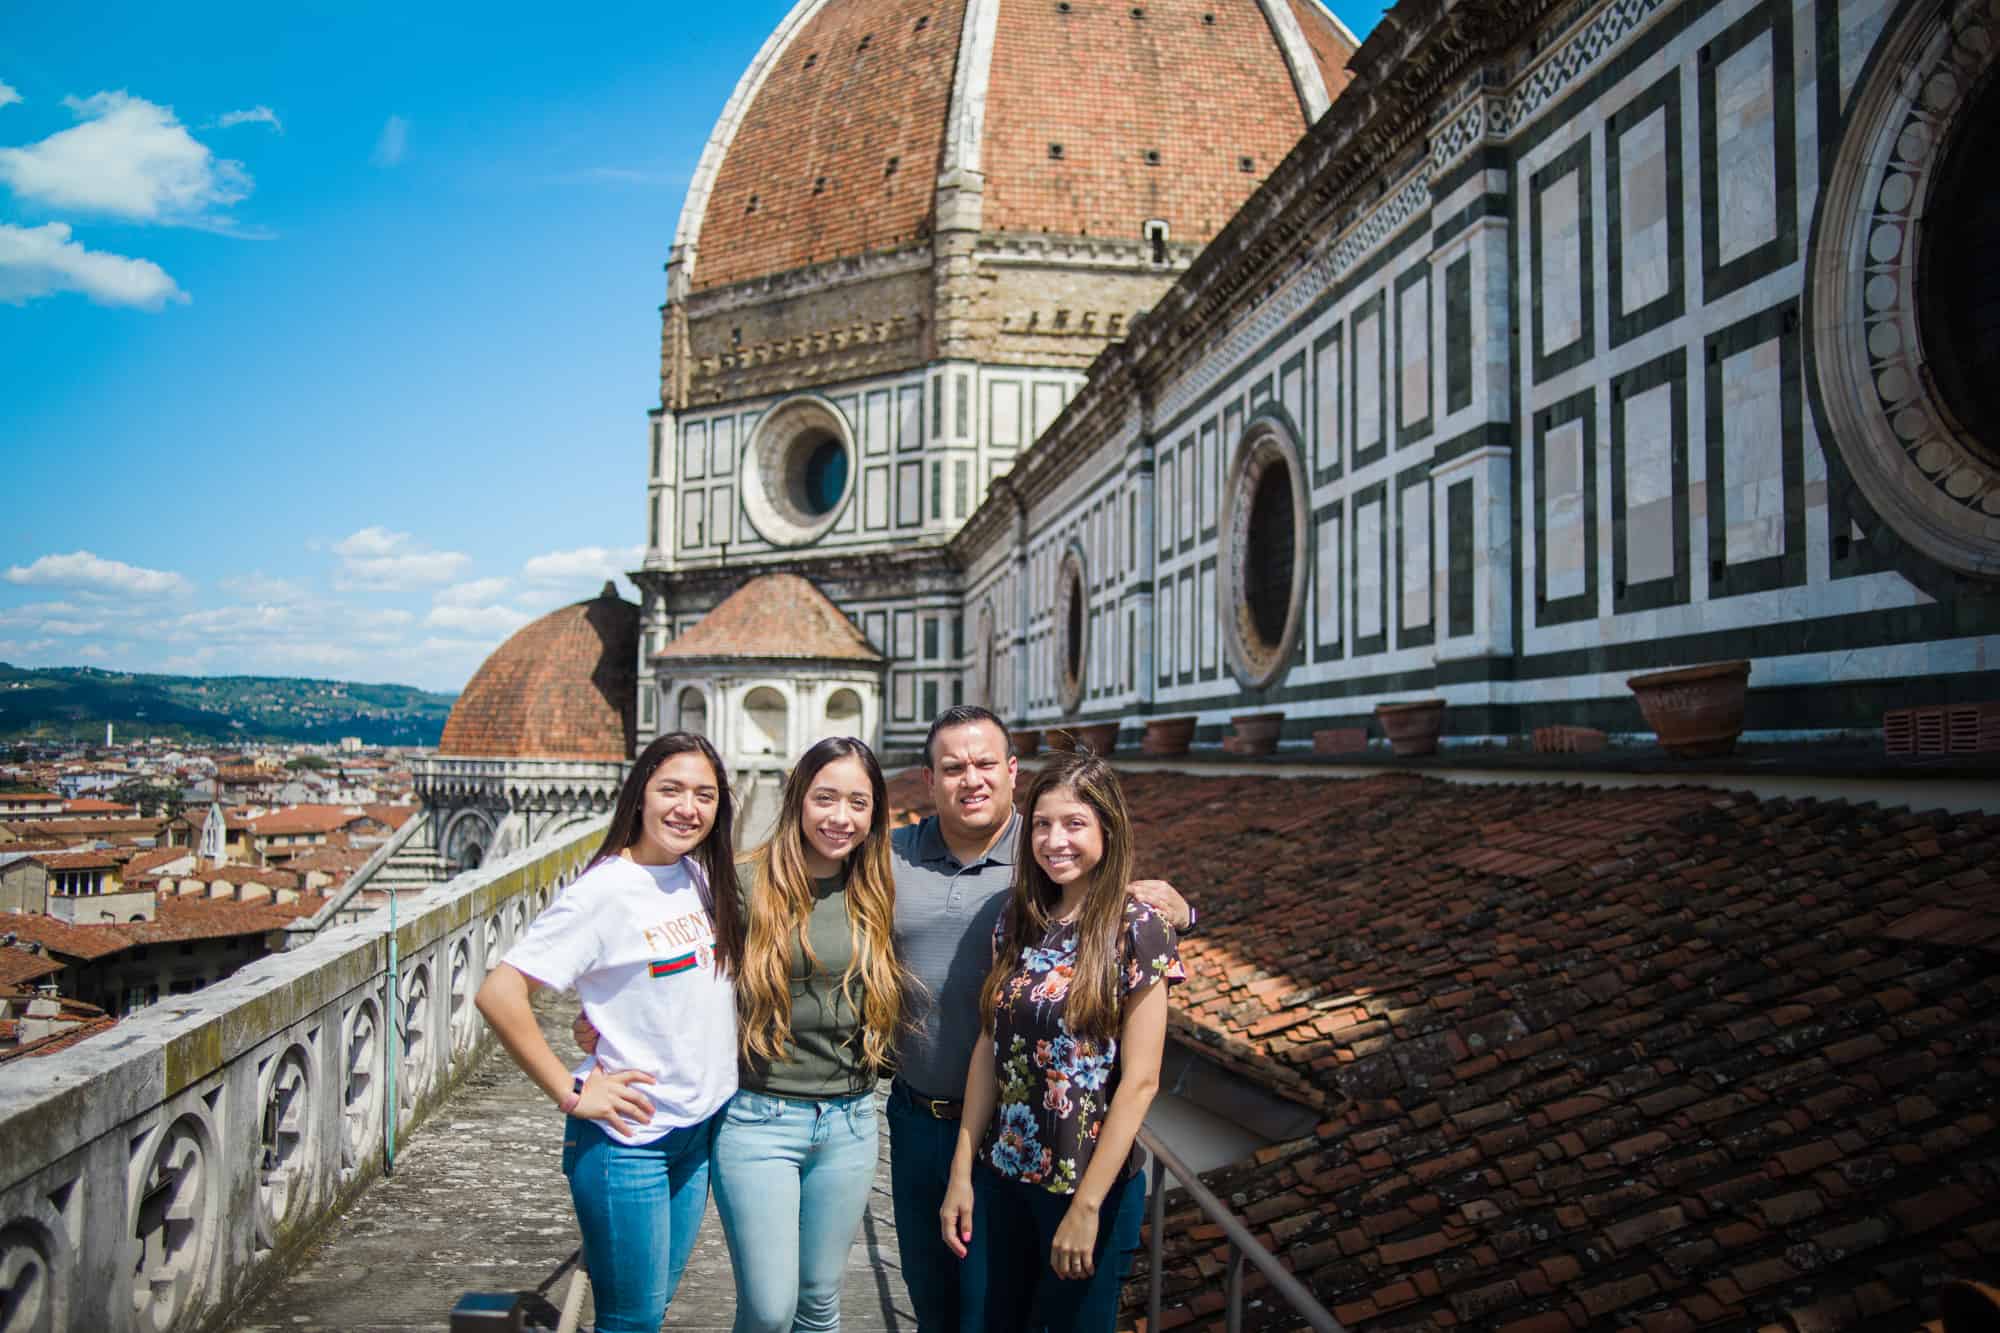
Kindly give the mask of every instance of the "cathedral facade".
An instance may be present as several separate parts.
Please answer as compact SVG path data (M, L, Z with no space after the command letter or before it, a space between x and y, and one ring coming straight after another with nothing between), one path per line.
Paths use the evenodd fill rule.
M880 741L907 749L936 710L963 697L1029 726L1196 715L1211 738L1235 711L1282 709L1290 738L1365 720L1377 702L1442 696L1454 737L1497 739L1552 722L1641 730L1625 679L1636 672L1747 658L1752 735L1813 736L1874 729L1886 708L2000 698L2000 410L1988 367L2000 363L2000 281L1980 242L1995 235L1996 204L1977 167L2000 119L1995 8L1930 0L1639 0L1399 3L1358 50L1316 5L884 4L802 3L757 58L711 141L669 265L660 410L654 415L638 713L642 733L674 725L672 660L652 656L753 572L802 573L843 609L887 661ZM853 212L819 202L870 163L866 201ZM927 164L928 206L898 191L904 164ZM813 102L814 71L845 79L836 102ZM888 85L866 53L901 41Z

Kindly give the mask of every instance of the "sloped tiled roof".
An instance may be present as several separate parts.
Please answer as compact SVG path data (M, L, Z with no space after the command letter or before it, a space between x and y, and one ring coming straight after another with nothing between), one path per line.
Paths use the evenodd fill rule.
M16 946L0 946L0 990L22 986L61 971L64 965L44 953L32 953Z
M657 659L757 658L851 661L880 664L884 659L845 615L806 578L793 574L770 574L751 579L702 617L695 626L656 654Z
M312 804L301 804L256 817L247 822L254 836L295 835L331 832L370 817L358 807Z
M1325 1116L1316 1133L1211 1175L1215 1187L1349 1329L1498 1328L1513 1333L1716 1327L1788 1330L1913 1326L1940 1274L1993 1272L2000 1252L2000 963L1983 928L1958 938L1901 939L1922 914L1993 899L2000 819L1675 789L1600 791L1553 785L1468 786L1398 775L1356 781L1208 778L1152 773L1129 776L1142 874L1164 874L1202 908L1203 929L1182 947L1192 976L1175 997L1174 1035ZM1169 1216L1166 1328L1220 1326L1220 1233L1184 1208ZM1267 1298L1246 1327L1291 1327Z
M441 756L624 761L631 755L635 728L639 607L620 599L609 582L598 598L564 607L520 629L487 658L451 708L437 750Z
M170 897L159 900L154 921L74 925L47 915L0 912L0 934L15 932L21 939L39 941L49 952L65 957L89 960L141 946L280 931L296 917L312 915L325 903L323 896L302 896L289 903L246 903L190 897Z

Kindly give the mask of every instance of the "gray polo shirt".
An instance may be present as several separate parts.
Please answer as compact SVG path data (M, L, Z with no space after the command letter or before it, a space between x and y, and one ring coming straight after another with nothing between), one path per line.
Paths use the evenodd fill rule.
M905 1082L921 1094L956 1100L962 1098L967 1068L980 1033L979 994L991 962L991 932L1012 885L1021 821L1017 811L994 846L974 864L962 865L945 844L936 815L892 834L895 891L895 937L901 960L926 991L916 998L914 1029L906 1032L898 1046L898 1072Z

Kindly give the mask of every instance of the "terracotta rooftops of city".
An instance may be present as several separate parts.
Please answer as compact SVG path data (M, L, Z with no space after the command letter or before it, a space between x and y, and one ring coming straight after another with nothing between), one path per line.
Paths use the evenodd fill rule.
M109 851L95 850L38 853L35 858L48 870L110 870L119 868L120 860Z
M12 987L24 987L62 970L63 964L53 959L46 953L31 952L16 945L0 945L0 990ZM0 936L6 932L0 929Z
M53 792L24 792L22 793L0 793L0 809L13 805L41 805L53 802L61 803L64 799Z
M1222 1066L1318 1113L1317 1131L1209 1175L1209 1182L1349 1330L1475 1328L1540 1333L1603 1328L1665 1333L1709 1324L1784 1330L1912 1326L1941 1274L1993 1271L2000 1245L2000 817L1752 797L1702 788L1597 790L1561 785L1462 785L1398 774L1357 780L1199 777L1152 772L1127 776L1141 875L1164 875L1201 908L1201 929L1182 946L1191 979L1174 993L1172 1032ZM1224 1241L1197 1213L1175 1206L1167 1222L1167 1304L1161 1327L1218 1327ZM1295 1327L1254 1281L1250 1328Z
M280 931L297 917L313 915L326 899L314 894L283 904L269 902L247 903L216 899L167 897L159 900L153 921L74 925L47 915L0 912L0 936L13 931L20 939L38 942L51 954L87 960L107 956L128 948Z
M884 660L859 629L806 578L793 574L769 574L750 579L702 617L696 625L655 654L658 659L698 659L741 658L863 662L874 666Z
M487 658L455 702L444 727L437 753L444 757L532 758L622 761L632 752L637 681L638 607L619 598L614 585L608 581L599 597L562 608L521 628Z
M303 804L274 811L247 821L250 832L259 837L333 832L370 817L359 807L311 804Z
M1144 222L1165 220L1174 240L1202 244L1214 236L1301 135L1311 117L1344 88L1356 39L1315 0L1149 0L1149 4L1001 4L966 31L967 0L832 0L799 5L777 28L740 80L705 149L675 237L697 290L759 279L818 263L859 258L930 241L941 183L954 182L982 191L984 232L1140 240Z

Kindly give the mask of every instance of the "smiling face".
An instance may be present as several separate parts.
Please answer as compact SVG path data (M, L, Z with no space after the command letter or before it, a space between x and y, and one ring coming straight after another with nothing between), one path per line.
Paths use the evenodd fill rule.
M1040 796L1030 817L1030 835L1034 859L1051 881L1063 889L1087 879L1104 857L1104 831L1098 812L1067 788L1056 788Z
M984 720L942 729L934 739L930 765L925 771L946 839L963 842L993 836L1012 814L1014 784L1018 767L999 728Z
M800 816L807 872L815 878L826 878L836 873L846 857L863 843L874 821L873 786L867 769L858 757L847 756L824 765L814 776L806 792Z
M682 752L665 759L649 778L644 792L638 838L627 850L633 859L643 864L668 865L697 848L714 828L720 791L716 775L705 757L697 752Z

